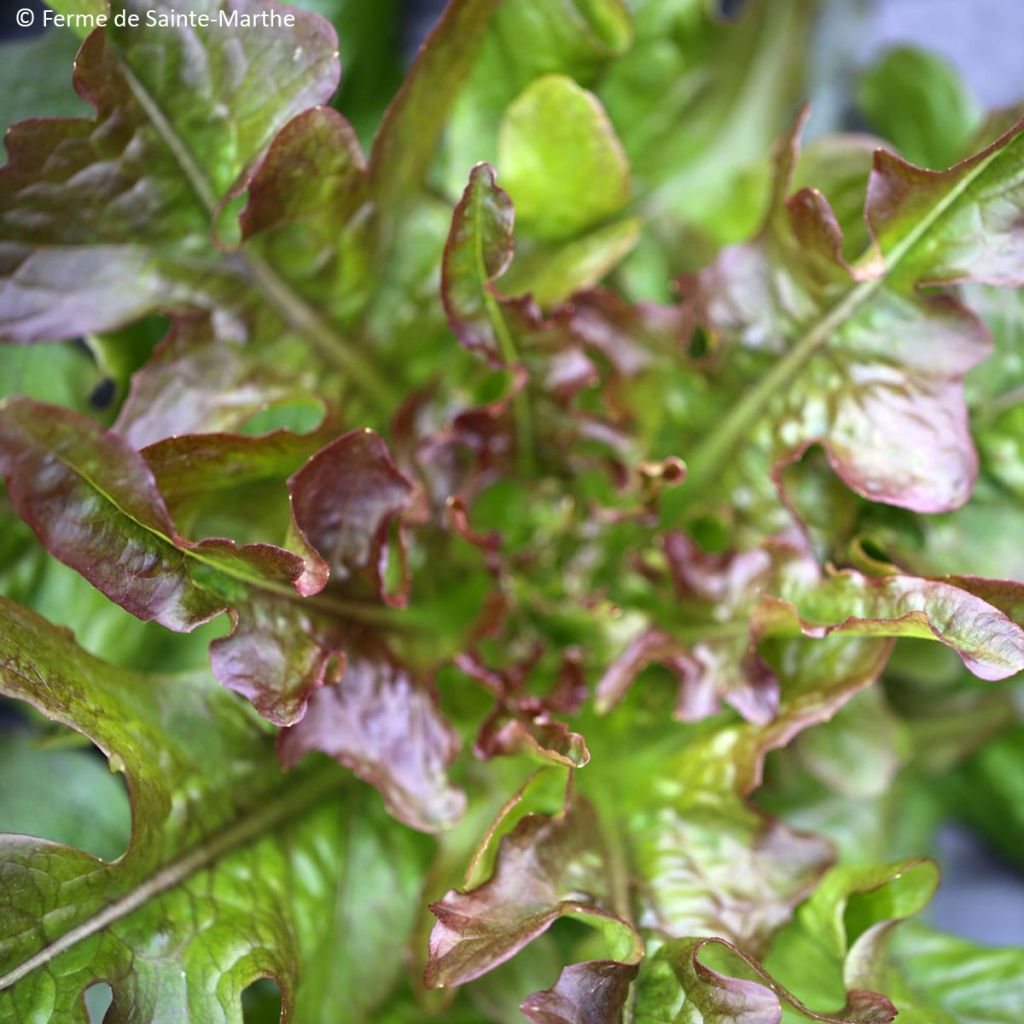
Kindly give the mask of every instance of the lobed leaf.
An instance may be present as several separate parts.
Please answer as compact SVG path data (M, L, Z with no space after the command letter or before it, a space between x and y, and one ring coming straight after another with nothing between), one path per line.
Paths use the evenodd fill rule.
M135 616L183 633L227 610L233 631L210 645L212 669L224 685L246 697L264 717L279 726L293 725L305 717L310 699L326 684L342 685L317 703L304 728L282 741L282 760L292 766L310 749L323 749L378 787L396 814L417 827L438 828L461 813L461 795L449 788L443 774L459 746L431 698L409 670L396 664L382 640L367 646L357 599L304 606L300 599L322 592L331 572L342 586L366 579L374 600L380 585L382 544L389 522L405 506L409 489L378 436L364 431L346 434L317 453L290 479L292 531L298 553L268 544L237 545L224 537L192 542L177 533L148 463L116 435L73 413L15 398L0 409L0 464L16 507L50 551ZM179 492L204 486L206 468L195 455L205 449L223 466L224 454L241 449L273 463L281 458L280 437L260 439L180 438L160 444L154 458L163 479ZM331 561L325 561L311 541L319 545Z
M320 1006L334 1006L354 1020L371 1020L373 1007L387 994L402 966L397 936L410 931L423 855L417 844L343 786L336 769L324 768L283 784L270 736L247 711L204 674L181 677L144 677L103 663L78 648L70 635L11 602L3 601L0 635L0 687L5 695L32 702L44 715L87 734L106 754L113 769L126 773L132 809L132 839L125 855L109 863L70 847L22 836L4 836L0 843L4 875L4 913L0 919L0 1010L6 1020L88 1020L81 995L96 980L113 987L113 1013L120 1017L242 1024L241 993L257 978L272 977L282 989L283 1020L314 1020ZM356 991L325 974L319 957L324 948L374 950L379 972ZM372 915L345 873L372 870L384 888L374 890Z
M438 922L431 933L430 954L425 977L428 986L463 984L503 962L550 927L560 916L580 916L602 927L609 939L632 964L643 956L643 944L638 934L609 908L608 880L600 875L600 861L593 855L597 825L593 810L584 802L572 801L559 816L527 815L511 834L502 839L493 876L481 886L467 893L452 891L430 908Z

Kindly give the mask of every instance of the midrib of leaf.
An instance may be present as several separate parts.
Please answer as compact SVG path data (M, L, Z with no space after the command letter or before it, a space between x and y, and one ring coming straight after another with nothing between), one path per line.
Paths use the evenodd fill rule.
M349 344L258 254L239 250L237 255L249 271L249 275L260 287L269 304L298 330L310 338L318 349L360 385L380 411L388 414L396 403L392 387L363 355ZM219 213L219 204L211 186L183 140L177 133L155 99L151 96L124 59L118 55L118 62L135 98L170 151L211 220Z
M321 595L301 597L291 588L275 581L251 575L234 565L226 566L216 559L211 558L191 548L178 546L172 539L161 531L141 521L126 509L84 470L68 461L57 452L52 452L53 456L121 515L140 529L180 554L255 589L272 593L294 602L341 614L365 622L395 623L396 617L391 608L380 608Z
M511 366L519 362L518 351L495 296L488 285L488 274L483 249L483 214L479 188L474 188L472 193L474 210L473 248L477 274L488 315L499 341L503 357ZM525 385L516 394L513 406L516 429L519 464L525 475L531 475L533 459L533 440L532 417Z
M298 817L339 786L337 771L328 769L286 788L251 815L238 820L143 880L127 893L65 932L34 955L0 977L0 991L4 990L74 946L143 906L157 896L181 884L192 875L232 851L251 842L290 819Z
M978 164L939 200L931 209L893 248L885 260L885 271L880 276L863 281L847 290L832 308L807 329L790 350L766 373L725 418L720 428L699 445L688 463L688 488L691 499L697 497L701 487L720 473L725 462L777 392L791 383L809 361L839 327L865 304L889 279L894 270L908 254L959 200L983 172L1009 150L1016 140L1012 140ZM870 251L860 258L862 263L870 256Z

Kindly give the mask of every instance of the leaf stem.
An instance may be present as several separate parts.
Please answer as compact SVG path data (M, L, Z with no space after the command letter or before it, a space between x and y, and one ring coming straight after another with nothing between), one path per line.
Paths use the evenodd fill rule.
M794 379L808 361L838 327L879 287L880 279L862 282L846 293L826 315L815 323L797 342L744 396L726 417L719 428L708 436L687 460L688 484L692 495L717 476L741 439L756 421L772 398Z
M359 350L348 343L303 299L293 290L261 256L254 252L242 252L241 255L253 279L259 284L268 300L289 323L311 340L316 348L356 382L379 411L388 415L398 403L398 397L391 385Z
M356 381L376 408L384 414L390 413L397 403L397 397L391 385L368 359L341 336L257 253L239 251L238 256L251 279L261 288L265 298L294 328L304 334L319 352ZM125 61L120 59L121 68L134 96L169 149L206 212L213 219L218 213L219 203L210 183L167 117Z
M517 459L522 476L533 476L534 466L534 435L529 397L525 383L516 394L513 405L517 445ZM485 285L485 300L501 346L503 356L506 362L513 366L519 363L518 352L501 312L496 298Z
M486 309L500 347L503 359L511 368L520 363L517 347L506 322L497 297L489 285L489 276L483 249L483 232L479 228L484 216L479 195L474 193L474 215L475 229L473 233L474 258ZM513 405L517 444L517 458L520 470L524 476L532 475L534 464L534 435L529 398L524 385L516 395Z

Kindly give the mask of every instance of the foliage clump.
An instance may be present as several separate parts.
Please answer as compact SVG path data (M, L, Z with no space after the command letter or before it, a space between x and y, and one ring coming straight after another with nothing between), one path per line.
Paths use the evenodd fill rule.
M132 820L120 857L109 785L89 782L96 815L67 828L62 808L23 805L0 842L0 1018L14 1022L87 1020L83 993L105 982L113 995L106 1020L764 1024L1017 1022L1024 1006L1024 951L981 948L916 922L939 882L930 858L937 824L959 813L1019 856L1024 771L1016 677L1024 668L1024 132L1011 114L979 115L949 71L932 57L894 52L862 80L861 109L883 137L820 135L803 146L810 0L751 1L734 20L700 0L453 0L392 98L394 5L324 0L273 24L264 0L192 0L190 20L159 0L118 0L73 63L78 115L19 121L0 172L0 687L23 727L4 741L5 774L29 787L36 765L24 735L53 744L64 728L84 735L125 775ZM42 752L58 787L94 764L83 751ZM21 44L23 53L61 59L66 39ZM75 114L71 97L41 97L42 113Z

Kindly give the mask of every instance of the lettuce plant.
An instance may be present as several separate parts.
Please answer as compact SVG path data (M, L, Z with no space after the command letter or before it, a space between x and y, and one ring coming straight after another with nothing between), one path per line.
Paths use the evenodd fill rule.
M729 19L701 0L453 0L394 94L393 5L321 0L302 11L261 0L190 0L188 20L163 0L58 0L79 28L106 11L109 23L80 40L71 94L40 94L43 116L12 125L0 181L0 517L0 687L18 729L4 733L0 857L0 1020L84 1022L106 986L105 1022L254 1022L281 1021L584 1024L885 1024L1017 1024L1024 1012L1024 950L983 948L917 921L940 881L933 854L937 824L957 813L1020 856L1022 753L1017 676L1024 668L1022 307L1015 289L1024 283L1024 130L1005 112L982 119L944 64L901 50L870 71L857 96L880 135L803 136L814 3L755 0ZM67 35L21 44L16 64L66 74ZM130 832L115 809L122 795L84 750L56 750L77 733L127 784Z

